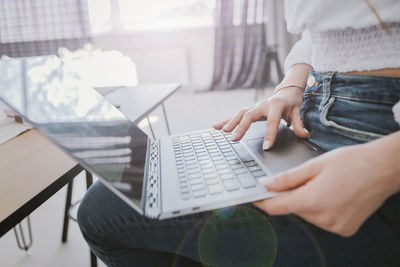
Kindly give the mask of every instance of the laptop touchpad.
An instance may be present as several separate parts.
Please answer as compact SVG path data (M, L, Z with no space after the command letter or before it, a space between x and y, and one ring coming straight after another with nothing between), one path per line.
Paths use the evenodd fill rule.
M282 128L281 127L273 147L267 151L263 151L262 147L264 139L264 137L244 140L245 142L252 152L254 152L262 162L263 162L270 174L275 174L301 164L311 158L321 154L321 151L316 151L310 146L305 143L294 135L291 130Z

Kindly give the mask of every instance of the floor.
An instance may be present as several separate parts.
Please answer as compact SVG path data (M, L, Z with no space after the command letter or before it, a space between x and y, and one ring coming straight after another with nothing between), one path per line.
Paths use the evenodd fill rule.
M13 266L39 266L43 267L84 266L90 266L89 259L89 250L79 231L77 224L71 220L67 244L61 244L61 235L64 205L66 194L65 187L30 215L33 235L33 245L28 256L24 251L18 249L13 230L9 232L0 239L0 266L4 267ZM221 92L195 93L186 92L182 89L165 102L167 112L172 134L181 133L210 127L214 123L228 118L237 112L240 108L253 105L255 101L255 90L238 90ZM155 110L151 116L157 138L167 134L165 124L162 115L162 110ZM73 201L81 199L85 191L85 176L81 174L75 180L74 186ZM140 124L147 132L146 120ZM271 94L272 90L265 90L266 95ZM101 262L98 266L104 266Z

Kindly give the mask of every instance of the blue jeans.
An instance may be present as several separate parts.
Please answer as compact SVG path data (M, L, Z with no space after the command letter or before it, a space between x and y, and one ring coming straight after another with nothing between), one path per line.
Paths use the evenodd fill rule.
M109 266L195 266L201 264L207 266L400 266L400 194L396 194L387 200L382 207L369 218L354 236L346 238L325 231L293 215L283 216L270 216L251 204L244 205L165 220L153 220L142 217L100 183L96 183L87 192L80 206L78 213L79 226L84 237L95 254ZM346 145L351 145L369 141L399 130L399 125L394 121L391 108L400 98L400 78L364 77L339 74L310 72L316 78L316 83L305 90L301 116L310 133L310 140L324 149L329 150Z

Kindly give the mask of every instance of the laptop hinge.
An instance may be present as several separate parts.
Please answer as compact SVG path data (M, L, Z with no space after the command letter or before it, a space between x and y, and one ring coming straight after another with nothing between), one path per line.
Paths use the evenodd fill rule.
M158 218L161 212L160 203L160 197L161 199L160 190L160 182L159 151L159 146L157 141L151 140L149 151L150 153L148 169L148 175L146 195L147 195L145 203L145 213L146 217L153 218Z

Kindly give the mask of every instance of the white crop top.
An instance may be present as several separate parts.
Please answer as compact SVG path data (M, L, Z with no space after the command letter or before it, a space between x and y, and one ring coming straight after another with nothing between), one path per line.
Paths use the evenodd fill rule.
M332 71L343 72L373 70L387 68L400 68L400 0L369 0L387 27L388 31L382 28L377 18L364 0L285 0L285 13L288 31L297 34L302 33L302 38L293 47L285 61L285 72L291 66L298 63L305 63L312 66L314 70L323 72ZM400 123L400 101L393 109L396 121Z

